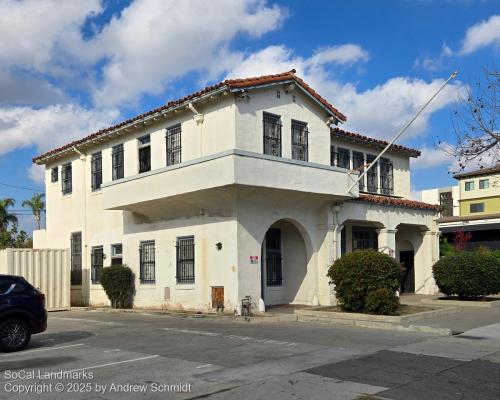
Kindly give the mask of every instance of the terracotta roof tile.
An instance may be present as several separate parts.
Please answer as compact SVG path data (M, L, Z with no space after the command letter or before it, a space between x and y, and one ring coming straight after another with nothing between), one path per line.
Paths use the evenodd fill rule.
M33 158L33 162L43 164L43 159L68 149L82 144L103 136L112 131L142 119L153 114L173 108L189 101L216 90L224 88L229 90L234 89L241 89L264 85L279 82L294 81L300 86L341 121L346 121L346 117L323 98L299 77L295 75L295 69L284 73L239 79L228 79L213 85L208 86L198 91L154 109L93 133L85 137L49 151Z
M340 138L350 140L359 143L370 145L375 147L378 149L382 149L389 143L386 141L377 139L362 135L358 133L351 132L343 130L336 127L331 129L331 134L335 136ZM393 144L389 150L389 151L394 152L398 152L413 157L419 157L422 153L418 150L404 146Z
M440 210L440 206L436 204L430 204L418 201L411 200L407 199L397 198L385 196L366 194L360 194L358 198L352 199L348 201L354 201L372 203L380 204L380 205L397 207L419 209L431 210L437 212Z
M499 165L493 167L487 168L482 168L477 170L455 174L454 177L455 179L459 179L463 178L472 177L482 176L500 172L500 164L497 164Z

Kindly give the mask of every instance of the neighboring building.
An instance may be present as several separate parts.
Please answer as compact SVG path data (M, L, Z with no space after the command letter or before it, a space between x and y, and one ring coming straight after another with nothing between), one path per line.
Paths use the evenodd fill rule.
M136 274L135 305L208 309L223 301L227 309L233 309L248 294L256 301L262 297L266 304L331 304L335 302L334 293L326 277L328 266L345 252L366 248L380 249L404 261L408 272L403 290L429 294L435 290L431 267L438 257L438 237L435 223L437 206L409 200L410 190L409 158L420 156L418 151L395 144L352 192L348 190L365 164L373 160L387 143L333 127L347 118L295 75L293 70L282 74L224 81L181 99L36 157L33 161L46 167L47 230L34 231L34 247L70 247L72 255L72 294L74 302L97 304L108 303L99 281L103 265L128 264Z
M438 225L441 233L451 244L455 234L460 231L470 232L472 238L468 245L468 249L475 249L482 246L492 249L500 249L500 165L492 168L486 168L454 175L454 178L458 180L458 185L453 187L425 190L421 193L423 201L441 204L442 209Z

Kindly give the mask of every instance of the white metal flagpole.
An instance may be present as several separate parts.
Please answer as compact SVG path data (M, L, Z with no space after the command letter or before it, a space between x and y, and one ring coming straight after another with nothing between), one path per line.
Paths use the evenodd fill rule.
M436 92L418 111L400 130L396 135L387 145L383 150L368 166L348 190L349 194L352 190L358 183L366 174L370 169L385 153L396 141L417 118L422 112L438 95L450 81L456 77L458 73L458 69L457 71L453 72L450 76L444 83Z

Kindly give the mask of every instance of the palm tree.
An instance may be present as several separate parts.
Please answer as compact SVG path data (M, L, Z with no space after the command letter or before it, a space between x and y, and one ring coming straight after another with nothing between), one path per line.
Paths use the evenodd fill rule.
M11 198L6 198L4 199L0 199L0 230L3 231L7 230L8 225L9 223L16 224L17 224L17 218L14 214L9 213L8 208L14 206L15 204L15 200Z
M33 195L31 199L23 201L22 206L31 208L32 211L35 219L36 220L38 229L40 229L41 225L40 224L42 211L45 209L45 204L43 200L44 194L42 193L37 193Z

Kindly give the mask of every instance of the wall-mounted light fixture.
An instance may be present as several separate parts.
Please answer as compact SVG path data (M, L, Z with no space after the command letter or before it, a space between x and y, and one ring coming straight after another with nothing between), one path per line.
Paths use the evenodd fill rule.
M215 244L216 249L220 251L222 248L222 244L223 243L219 242Z

